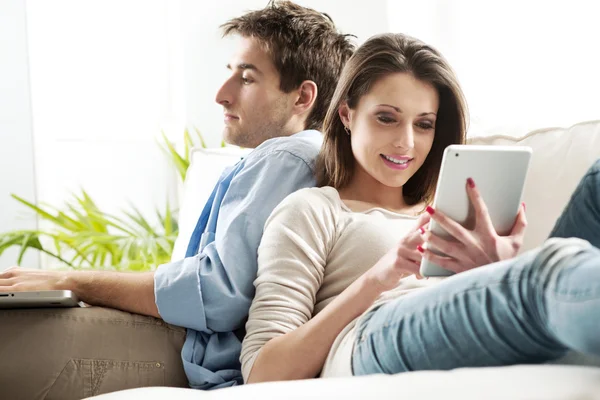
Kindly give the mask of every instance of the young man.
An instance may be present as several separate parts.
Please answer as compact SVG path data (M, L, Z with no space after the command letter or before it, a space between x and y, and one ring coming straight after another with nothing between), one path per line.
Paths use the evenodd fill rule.
M186 259L160 266L156 272L132 274L107 272L58 272L13 268L0 274L0 292L27 290L73 290L84 303L102 307L21 311L15 310L0 311L0 388L11 398L80 398L109 391L141 386L185 386L188 382L193 388L208 389L241 384L239 357L245 322L254 292L253 282L256 276L257 250L265 221L277 204L291 192L314 185L313 162L320 147L320 128L342 68L355 48L346 35L338 34L330 17L286 1L270 3L265 9L248 13L223 25L225 35L239 35L238 50L227 67L232 72L217 94L216 101L223 106L225 123L224 137L228 143L256 149L236 165L223 173L203 211L190 241Z

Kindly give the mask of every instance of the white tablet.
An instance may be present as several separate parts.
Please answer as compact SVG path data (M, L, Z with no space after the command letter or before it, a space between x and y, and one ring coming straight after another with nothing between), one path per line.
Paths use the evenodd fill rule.
M25 308L41 308L64 307L79 307L79 301L76 295L68 290L63 291L59 290L54 291L34 291L18 292L0 293L0 309Z
M519 146L497 146L451 145L445 149L433 205L433 208L442 212L468 229L474 228L474 211L466 191L466 183L469 176L474 180L488 209L493 226L499 235L506 235L510 233L519 210L532 151L531 147ZM420 268L420 274L427 277L452 275L453 273L423 258ZM437 235L448 240L455 240L432 219L429 229ZM429 249L436 254L444 255L430 244Z

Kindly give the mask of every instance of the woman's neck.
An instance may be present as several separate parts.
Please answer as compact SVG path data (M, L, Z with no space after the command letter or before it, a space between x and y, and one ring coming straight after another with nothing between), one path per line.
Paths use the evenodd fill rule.
M402 187L396 188L389 187L384 185L372 178L368 180L364 179L356 179L360 177L356 176L351 182L343 188L338 191L342 200L348 201L365 203L373 207L379 207L391 211L401 213L412 207L407 205L403 197Z
M362 210L374 207L382 208L396 213L410 215L417 215L423 212L424 204L422 203L408 205L405 200L403 194L403 187L391 187L383 184L374 178L361 168L357 168L351 181L343 188L338 190L341 200L345 202L351 209L357 209ZM349 203L354 203L352 208Z

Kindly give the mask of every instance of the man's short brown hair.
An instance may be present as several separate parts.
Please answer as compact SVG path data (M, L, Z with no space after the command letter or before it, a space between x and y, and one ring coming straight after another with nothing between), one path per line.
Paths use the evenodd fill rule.
M234 34L258 39L269 53L280 76L280 88L285 94L297 89L305 79L312 81L317 85L318 91L314 106L306 120L305 129L321 129L328 107L344 65L354 51L354 44L349 40L349 36L338 32L331 18L326 14L300 6L290 1L272 1L263 9L249 12L222 25L223 36Z

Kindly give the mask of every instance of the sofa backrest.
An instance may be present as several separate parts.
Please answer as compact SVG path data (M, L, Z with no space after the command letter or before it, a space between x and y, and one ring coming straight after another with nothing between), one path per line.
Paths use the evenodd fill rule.
M569 128L553 128L537 130L519 138L504 136L477 137L469 139L469 144L488 145L522 145L532 147L533 151L530 167L524 190L523 200L526 204L528 225L523 246L521 251L526 251L539 245L545 240L552 229L556 220L566 205L579 181L595 160L600 159L600 121L590 121L576 124Z
M476 137L469 139L469 144L488 145L525 145L533 148L533 154L524 192L523 200L527 206L528 226L522 251L526 251L539 245L545 240L581 178L594 161L600 158L600 120L576 124L569 128L553 128L537 130L519 138L498 135L485 137ZM191 162L183 188L180 204L179 219L179 233L171 260L178 260L184 257L190 237L205 203L224 168L234 164L250 151L236 148L206 149L192 149Z

